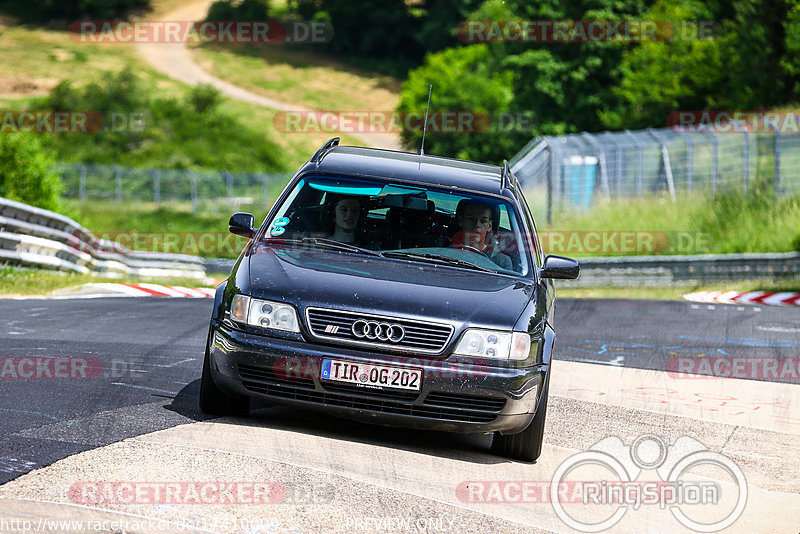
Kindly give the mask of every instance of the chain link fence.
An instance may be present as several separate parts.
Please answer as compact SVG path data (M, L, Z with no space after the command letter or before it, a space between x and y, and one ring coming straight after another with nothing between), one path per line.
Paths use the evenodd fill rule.
M225 171L170 170L152 168L136 168L106 165L76 163L62 164L57 165L64 187L64 197L83 200L98 200L152 202L157 205L163 202L191 202L193 211L197 211L201 202L226 203L233 207L243 204L254 204L268 206L293 175L286 173L236 173Z
M623 198L667 192L675 202L677 192L719 192L737 189L747 193L760 181L774 188L775 197L800 195L800 134L796 131L786 133L774 128L766 132L752 132L746 126L733 122L725 133L701 128L690 132L667 128L620 132L586 133L535 138L511 160L510 167L527 190L542 193L546 201L547 221L552 222L553 211L588 210L598 198Z

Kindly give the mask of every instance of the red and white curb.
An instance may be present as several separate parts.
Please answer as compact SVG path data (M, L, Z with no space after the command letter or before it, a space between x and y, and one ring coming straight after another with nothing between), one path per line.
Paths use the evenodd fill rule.
M800 306L800 293L755 291L751 292L723 291L702 291L683 295L683 298L690 301L709 303L742 304L784 306Z
M68 294L45 297L51 299L61 300L72 299L87 299L117 297L167 297L190 298L211 298L215 296L215 288L191 288L180 286L168 286L146 283L127 284L119 283L89 283L70 290ZM25 300L43 297L16 297L15 300Z
M181 286L164 286L156 284L140 283L138 284L107 284L118 286L119 290L133 296L150 296L171 297L194 298L206 298L215 296L215 288L189 288Z

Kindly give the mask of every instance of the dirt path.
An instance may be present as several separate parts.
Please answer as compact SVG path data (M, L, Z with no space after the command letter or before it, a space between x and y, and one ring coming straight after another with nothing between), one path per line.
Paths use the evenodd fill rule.
M218 89L224 95L237 100L281 111L312 111L304 107L262 96L232 84L214 76L197 65L192 58L189 50L184 44L162 43L138 43L137 48L139 53L155 68L160 72L189 85L209 84ZM213 0L199 0L179 7L159 18L166 21L197 21L204 17ZM365 145L396 150L401 150L399 137L393 134L375 133L350 133L349 135L357 139Z

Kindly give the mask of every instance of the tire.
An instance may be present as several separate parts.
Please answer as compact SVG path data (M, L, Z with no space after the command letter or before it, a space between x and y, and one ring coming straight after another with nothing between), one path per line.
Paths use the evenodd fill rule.
M221 391L215 384L211 375L210 364L210 355L211 331L209 331L204 359L200 389L199 402L200 409L205 413L211 415L244 416L248 415L250 406L250 397L242 395L232 394Z
M494 454L516 460L535 463L541 454L549 392L549 385L550 371L548 370L541 398L541 402L529 426L521 432L513 435L503 435L498 432L494 433L491 450Z

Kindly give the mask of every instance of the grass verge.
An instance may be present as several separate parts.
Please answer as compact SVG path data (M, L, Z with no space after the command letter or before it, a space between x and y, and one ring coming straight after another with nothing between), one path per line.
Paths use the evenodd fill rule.
M299 107L328 111L357 110L392 111L398 106L400 95L400 82L395 78L364 71L350 67L331 59L281 45L250 46L244 45L235 46L207 44L190 48L196 62L206 70L227 81L261 95L288 102Z
M800 245L800 197L786 197L775 201L771 191L765 190L745 195L739 192L722 193L715 196L708 194L680 195L674 205L667 197L651 197L598 201L592 210L584 212L576 211L555 214L553 223L539 226L543 249L549 253L576 257L626 255L690 254L716 254L758 252L763 253L796 251ZM543 222L541 195L530 191L531 206L538 214L538 219ZM620 246L620 232L626 232L633 237L627 247Z

